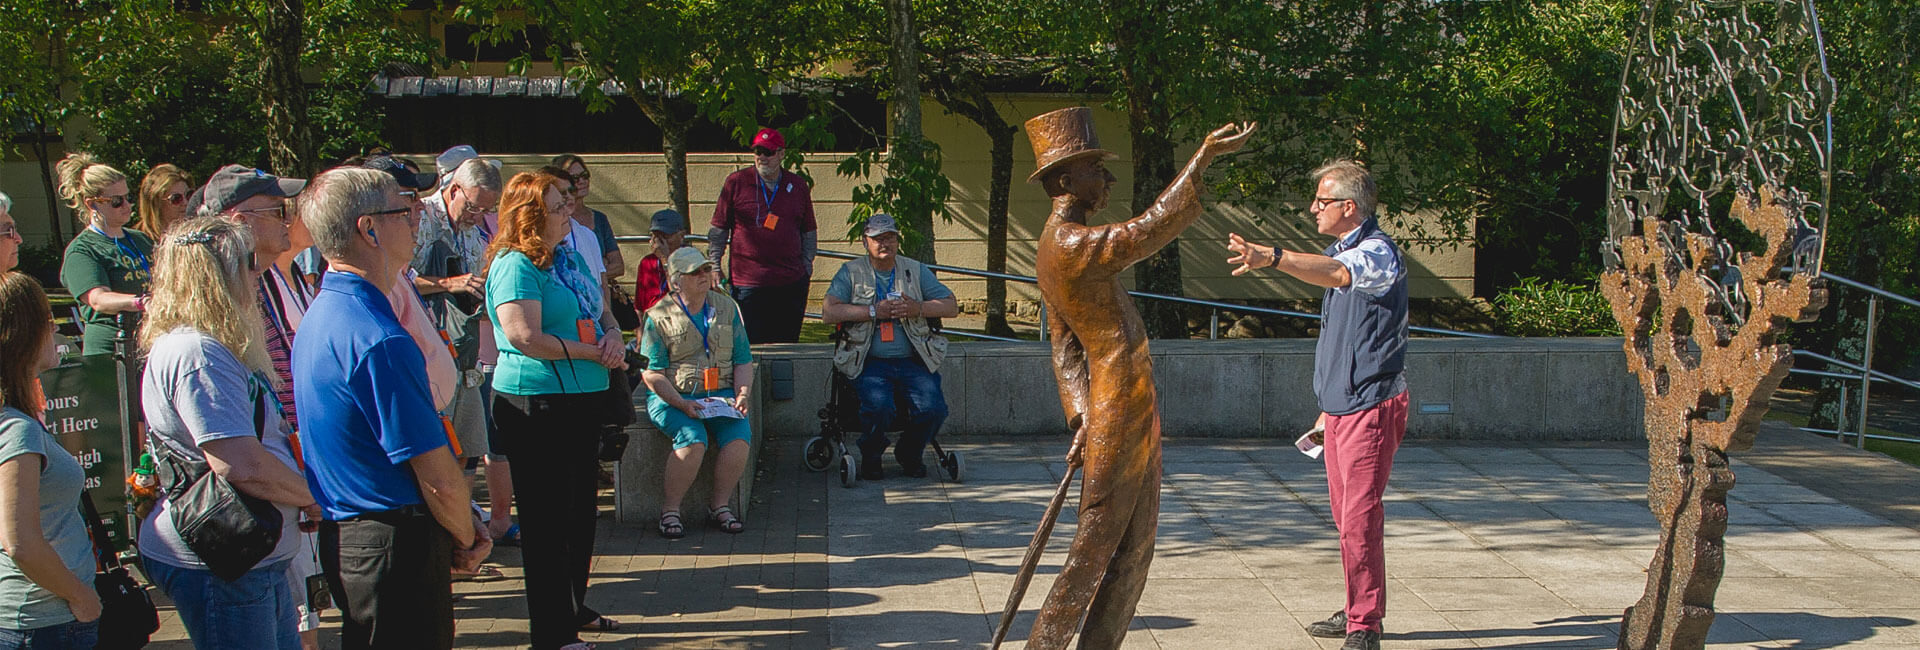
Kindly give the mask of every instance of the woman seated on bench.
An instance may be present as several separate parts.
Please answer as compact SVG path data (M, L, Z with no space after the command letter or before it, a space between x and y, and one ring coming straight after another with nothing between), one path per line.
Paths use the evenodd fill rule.
M707 447L719 447L708 519L715 528L734 535L743 531L744 524L728 507L749 457L751 430L743 416L747 410L753 373L751 351L737 304L722 292L713 290L712 264L698 250L689 247L676 250L667 261L673 291L647 309L639 350L649 361L642 378L649 391L646 409L653 424L673 441L674 451L666 463L663 508L658 528L663 537L676 540L686 534L679 507L701 466ZM739 412L728 414L727 406Z

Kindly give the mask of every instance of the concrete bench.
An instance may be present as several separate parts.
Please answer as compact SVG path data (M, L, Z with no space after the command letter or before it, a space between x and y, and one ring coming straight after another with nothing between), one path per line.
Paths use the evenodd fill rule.
M635 402L637 422L626 429L630 439L622 460L615 464L615 502L617 517L619 522L649 524L658 519L662 505L666 461L672 452L672 442L654 426L646 414L646 390L637 389ZM763 426L765 371L758 369L748 419L753 431L746 468L737 486L729 507L751 527L749 508L758 456L767 434ZM681 504L682 519L689 529L703 525L708 513L713 485L713 471L719 450L710 448L703 459L702 467Z

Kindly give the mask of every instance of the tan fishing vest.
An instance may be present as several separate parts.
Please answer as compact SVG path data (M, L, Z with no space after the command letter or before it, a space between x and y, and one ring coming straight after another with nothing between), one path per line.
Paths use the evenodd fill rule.
M843 323L844 336L834 353L833 361L836 369L849 378L857 378L861 372L875 336L875 322L866 320ZM920 357L930 373L937 373L944 359L948 343L945 337L934 333L925 318L896 319L896 331L905 333L910 346ZM848 303L863 306L877 303L877 275L868 257L862 257L846 262L851 287ZM906 257L895 256L895 288L902 296L923 301L921 281L929 272L925 265Z
M701 334L679 305L674 293L665 296L647 310L646 315L659 330L667 345L669 358L666 373L682 396L703 392L702 371L710 366L719 368L719 390L732 389L734 325L738 308L733 300L720 291L709 291L705 303L712 307L712 321L707 338L711 353L702 344Z

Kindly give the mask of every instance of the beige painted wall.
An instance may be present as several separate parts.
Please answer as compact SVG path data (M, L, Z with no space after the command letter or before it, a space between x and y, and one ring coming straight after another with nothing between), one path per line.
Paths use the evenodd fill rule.
M1253 240L1318 251L1329 239L1315 234L1302 209L1259 211L1214 203L1180 241L1186 295L1203 298L1316 298L1321 291L1273 272L1263 272L1239 279L1230 275L1223 244L1231 231ZM940 263L976 268L985 268L986 205L989 189L990 166L988 141L976 126L928 101L924 108L927 135L942 146L945 171L953 181L953 220L935 225ZM644 234L648 215L667 205L663 154L597 154L585 156L595 175L590 204L608 214L619 234ZM1008 272L1032 275L1035 243L1050 208L1047 198L1037 186L1023 182L1034 166L1031 147L1024 137L1017 137L1009 223ZM1472 294L1474 250L1464 246L1429 251L1410 245L1407 258L1412 268L1411 292L1414 297L1463 297ZM858 245L844 240L852 188L864 181L838 177L832 170L840 155L818 152L807 169L818 183L813 192L824 248L858 253ZM47 230L43 194L36 163L15 159L0 164L0 189L16 199L15 217L30 241L45 240ZM752 163L748 154L693 154L689 157L690 219L696 233L705 233L718 189L727 174ZM1125 206L1131 193L1131 163L1124 115L1096 108L1096 126L1103 145L1120 157L1107 165L1119 180L1112 191L1113 201L1097 222L1110 222L1129 217ZM1070 97L1008 96L999 103L1002 114L1015 123L1051 109L1078 104ZM984 280L949 275L942 278L963 300L984 298ZM546 155L501 156L509 173L529 170L547 162ZM822 292L839 263L827 259L816 267L816 294ZM1012 300L1038 300L1031 286L1015 284L1008 289ZM631 268L646 251L642 245L626 245L624 252ZM429 166L436 151L408 156Z

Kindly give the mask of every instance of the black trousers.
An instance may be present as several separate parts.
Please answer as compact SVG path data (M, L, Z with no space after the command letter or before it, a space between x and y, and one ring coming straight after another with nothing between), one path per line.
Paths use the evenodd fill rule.
M545 650L579 642L578 629L601 615L584 604L596 530L596 495L599 472L598 445L604 402L603 394L551 394L524 396L495 392L494 412L498 431L504 441L515 479L515 496L522 533L522 553L530 631L534 650Z
M798 341L807 302L809 281L802 280L786 285L751 287L737 285L733 289L733 296L738 304L750 343L756 345L768 343L792 343Z
M348 650L442 650L454 647L454 627L450 578L453 541L451 535L434 519L425 506L412 506L398 510L360 516L346 521L321 521L319 531L320 558L328 586L343 614L342 647Z

